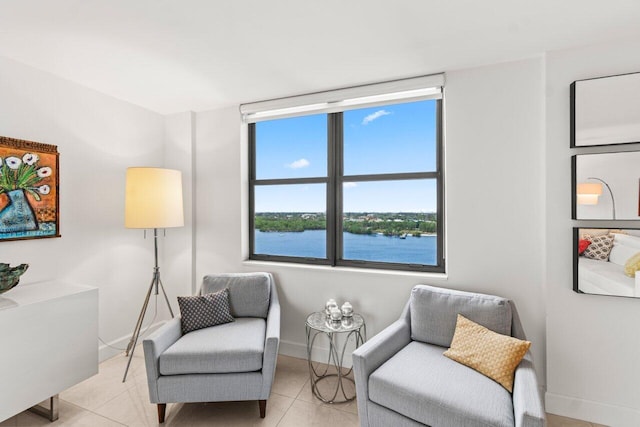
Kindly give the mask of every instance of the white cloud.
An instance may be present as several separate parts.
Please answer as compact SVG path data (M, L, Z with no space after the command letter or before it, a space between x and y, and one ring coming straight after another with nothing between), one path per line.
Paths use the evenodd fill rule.
M357 183L353 182L344 182L343 184L343 188L352 188L357 187Z
M371 122L381 117L386 115L390 115L392 113L385 110L379 110L365 117L362 122L362 125L366 125Z
M305 158L301 158L301 159L296 160L289 164L284 165L289 168L296 169L305 168L309 166L310 166L310 162L306 159Z

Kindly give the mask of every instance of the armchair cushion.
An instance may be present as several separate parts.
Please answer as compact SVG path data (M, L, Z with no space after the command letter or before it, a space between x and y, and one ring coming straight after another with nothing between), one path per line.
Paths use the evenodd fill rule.
M462 314L465 317L495 332L505 335L511 335L511 325L512 317L511 306L507 299L495 296L445 289L423 285L417 285L412 290L410 300L411 326L411 336L412 340L433 344L444 347L450 347L454 333L458 314Z
M229 296L232 316L237 317L255 317L266 318L269 310L271 283L271 276L267 273L235 273L229 274L208 275L204 277L201 289L201 294L216 292L228 287L229 289Z
M513 427L514 421L512 397L502 386L483 375L443 356L444 347L413 341L393 356L369 376L369 399L375 403L426 425L442 427L487 427Z
M258 371L262 368L266 323L264 319L254 318L237 318L235 322L211 327L194 331L184 335L159 356L159 369L161 375L229 373Z

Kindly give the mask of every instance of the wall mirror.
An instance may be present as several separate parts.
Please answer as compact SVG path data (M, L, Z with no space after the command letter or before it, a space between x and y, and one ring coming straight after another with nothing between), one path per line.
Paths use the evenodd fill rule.
M576 155L572 157L572 218L584 220L640 220L640 185L640 151L628 152Z
M640 266L640 229L584 228L574 228L574 291L581 293L615 296L634 297L640 297L640 274L635 275Z
M620 144L640 142L640 72L627 74L575 81L570 85L571 119L571 148L575 147Z

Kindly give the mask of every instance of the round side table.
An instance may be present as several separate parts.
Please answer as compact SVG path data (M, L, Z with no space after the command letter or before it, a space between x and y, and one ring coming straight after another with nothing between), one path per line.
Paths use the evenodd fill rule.
M334 322L327 318L325 312L316 312L309 315L306 320L307 354L312 391L317 398L326 403L342 403L351 401L355 399L355 391L352 395L345 392L343 381L349 381L355 385L354 380L349 377L353 368L346 370L342 367L345 351L349 342L354 340L356 349L366 340L366 325L362 316L354 313L352 317L344 318L340 321ZM327 362L324 368L315 368L312 363L311 356L316 339L319 335L327 337L329 342L329 353ZM318 387L318 382L337 376L336 386L332 396L323 396ZM339 334L345 334L344 340L337 340ZM336 373L329 373L330 367L334 368ZM340 391L342 396L339 396Z

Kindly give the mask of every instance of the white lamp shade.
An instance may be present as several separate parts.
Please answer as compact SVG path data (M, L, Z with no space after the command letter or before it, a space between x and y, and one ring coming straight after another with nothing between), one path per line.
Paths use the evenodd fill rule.
M598 183L579 183L577 186L577 194L584 194L601 195L602 193L602 184Z
M598 204L598 198L602 193L602 184L598 183L581 183L577 185L577 203L583 205L594 205Z
M130 228L164 228L179 227L184 225L181 171L176 170L146 167L132 167L127 169L126 178L125 203L125 227Z
M577 203L581 205L597 205L598 203L598 198L599 196L595 194L578 194L577 197Z

